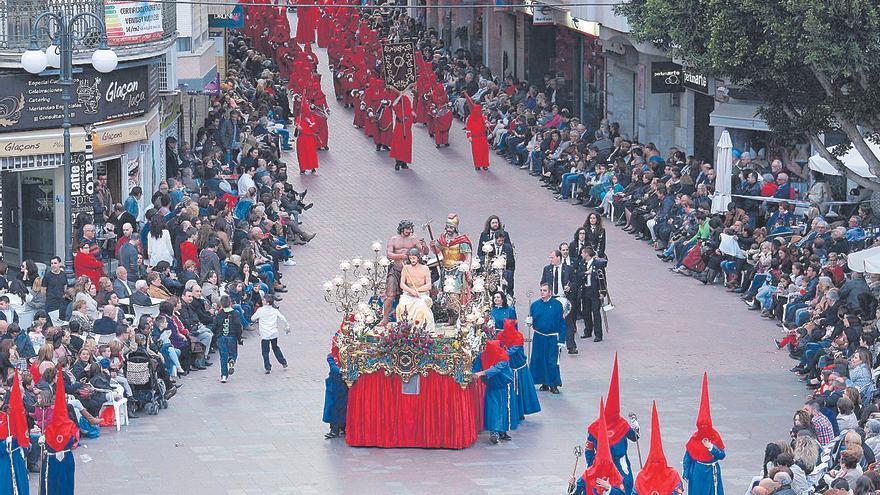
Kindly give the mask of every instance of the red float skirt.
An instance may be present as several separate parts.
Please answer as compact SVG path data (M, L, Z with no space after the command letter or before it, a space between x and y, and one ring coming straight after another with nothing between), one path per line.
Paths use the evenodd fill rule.
M349 390L348 405L346 420L346 442L352 446L395 448L404 447L459 449L470 447L476 441L483 424L484 385L480 381L473 382L463 389L451 376L443 375L431 371L420 379L419 395L403 395L402 390L402 379L397 375L387 376L380 371L371 374L361 375Z

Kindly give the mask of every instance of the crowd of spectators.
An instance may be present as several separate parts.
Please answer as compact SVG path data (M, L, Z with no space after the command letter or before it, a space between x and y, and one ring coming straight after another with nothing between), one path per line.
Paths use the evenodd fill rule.
M511 85L500 93L471 94L481 103L493 127L490 140L495 151L513 165L527 171L554 193L554 199L594 209L617 226L650 245L658 258L671 264L671 272L695 278L705 285L719 284L741 297L746 309L757 311L783 329L773 345L797 360L792 370L810 389L805 406L796 412L790 439L768 445L764 472L755 479L750 493L795 495L813 490L834 494L853 493L861 495L880 488L880 474L874 470L874 449L880 446L880 414L877 390L880 344L877 301L880 296L880 276L850 271L847 261L848 254L880 244L878 218L867 203L849 206L846 216L827 215L831 191L822 175L814 175L808 191L801 196L790 180L792 176L780 160L757 161L748 152L736 153L732 181L734 201L713 214L713 197L717 178L713 166L673 147L664 155L651 143L643 144L621 135L617 124L602 121L594 130L546 97L547 89Z
M281 265L293 265L293 246L305 244L315 236L303 230L301 216L313 205L303 202L306 192L295 191L287 180L287 165L279 159L286 144L284 126L290 122L285 85L272 61L252 49L248 39L231 32L228 42L228 70L193 143L180 143L173 137L166 141L167 178L152 197L144 198L142 188L133 186L127 199L112 197L104 176L98 179L94 212L79 215L74 224L74 281L69 285L62 260L56 256L48 267L26 259L15 272L0 261L0 391L5 396L16 369L21 375L30 426L39 431L48 408L52 409L56 373L63 373L71 415L85 434L99 434L92 429L102 421L102 409L126 398L129 417L135 417L147 404L134 393L126 372L132 355L147 356L161 402L164 406L182 384L181 377L212 365L211 356L219 353L222 383L233 373L237 347L217 344L230 338L239 343L244 336L234 330L250 328L254 313L281 300L286 288Z

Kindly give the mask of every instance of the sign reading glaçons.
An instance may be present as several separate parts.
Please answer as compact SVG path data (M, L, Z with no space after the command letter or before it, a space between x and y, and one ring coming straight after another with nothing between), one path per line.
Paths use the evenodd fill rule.
M116 70L110 73L103 74L89 68L74 76L73 99L70 104L71 125L86 125L109 120L143 115L151 106L157 95L157 88L151 87L149 72L156 69L148 66L141 66ZM63 115L62 88L52 76L38 77L19 71L6 74L0 72L0 86L3 90L0 100L0 133L61 127Z

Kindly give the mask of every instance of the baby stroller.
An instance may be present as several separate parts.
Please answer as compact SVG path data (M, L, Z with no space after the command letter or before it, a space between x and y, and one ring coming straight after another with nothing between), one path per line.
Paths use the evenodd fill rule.
M134 406L136 411L146 409L148 414L156 415L160 409L167 409L167 401L164 396L165 392L165 384L158 377L153 367L151 357L144 351L139 350L130 353L125 363L125 376L132 390Z

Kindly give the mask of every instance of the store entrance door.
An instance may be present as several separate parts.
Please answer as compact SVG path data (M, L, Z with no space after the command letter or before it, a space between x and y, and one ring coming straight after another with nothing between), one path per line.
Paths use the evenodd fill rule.
M50 169L19 172L2 172L3 210L3 259L10 264L17 264L27 258L38 262L47 263L55 254L55 213L54 196L55 190L54 171Z

